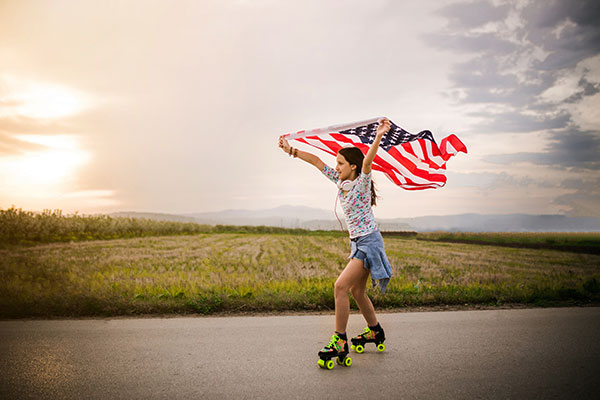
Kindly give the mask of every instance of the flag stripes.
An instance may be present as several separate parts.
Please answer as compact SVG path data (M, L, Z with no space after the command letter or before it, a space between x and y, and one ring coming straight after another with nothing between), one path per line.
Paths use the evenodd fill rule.
M442 187L446 184L446 162L453 156L459 152L467 153L466 146L454 135L450 135L442 139L439 148L436 143L431 132L426 130L414 135L397 126L392 121L390 130L383 137L379 148L374 159L372 168L385 174L392 182L406 190L419 190ZM293 134L283 135L289 140L294 140L311 146L335 156L341 147L356 146L366 155L374 139L380 117L368 120L347 124L336 125L324 128L299 131Z

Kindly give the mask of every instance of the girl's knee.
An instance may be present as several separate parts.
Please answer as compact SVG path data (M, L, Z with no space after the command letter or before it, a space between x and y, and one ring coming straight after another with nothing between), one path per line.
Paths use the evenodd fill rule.
M350 288L351 295L356 299L358 296L359 298L364 296L366 292L365 288L361 287L355 285Z
M349 289L348 285L342 281L338 279L335 283L334 286L334 291L335 295L347 293Z

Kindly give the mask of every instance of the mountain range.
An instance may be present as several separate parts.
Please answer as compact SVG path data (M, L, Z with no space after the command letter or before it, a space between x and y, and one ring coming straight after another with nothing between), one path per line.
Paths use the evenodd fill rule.
M590 217L571 217L563 215L541 215L519 214L494 215L472 214L459 214L461 215L429 216L410 218L376 219L381 231L415 231L419 232L438 231L493 232L600 232L600 218ZM213 225L258 225L315 230L333 230L340 229L340 225L332 211L309 207L284 205L276 208L256 210L246 210L242 209L186 214L168 214L129 212L120 212L109 214L115 217L129 217L182 222L190 222ZM338 215L345 229L343 215L338 210Z

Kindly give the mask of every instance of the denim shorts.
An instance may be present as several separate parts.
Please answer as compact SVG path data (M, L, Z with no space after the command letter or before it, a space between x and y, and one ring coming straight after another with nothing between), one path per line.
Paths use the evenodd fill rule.
M378 281L381 292L384 293L391 277L393 273L385 252L383 239L378 229L365 235L350 240L350 244L351 250L349 258L356 258L362 260L364 264L364 268L370 271L373 284L374 287Z
M350 239L351 254L349 258L351 259L355 258L363 261L363 267L369 271L371 267L368 257L367 252L369 248L373 248L375 250L370 252L374 254L379 252L378 246L381 245L381 250L383 250L383 241L380 232L377 230L365 235ZM358 248L360 245L361 249Z
M357 249L352 257L360 260L363 261L363 264L365 268L367 268L367 264L366 259L367 261L367 256L365 252L362 251Z

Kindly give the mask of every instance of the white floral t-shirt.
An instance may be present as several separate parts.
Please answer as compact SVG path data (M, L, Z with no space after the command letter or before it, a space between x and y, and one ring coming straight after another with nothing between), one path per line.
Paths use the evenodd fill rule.
M351 190L344 196L343 191L339 190L339 197L345 217L351 239L369 234L377 229L377 227L371 205L371 181L372 177L371 172L366 174L362 173L356 179L355 184ZM329 166L325 165L322 171L323 174L333 182L337 184L339 179L339 175L337 171Z

